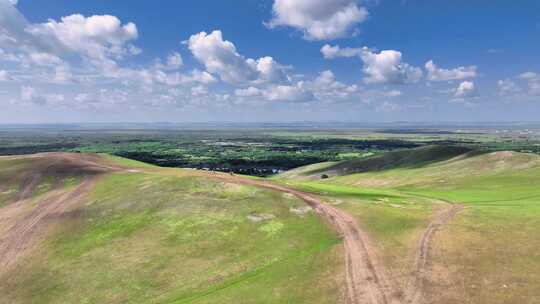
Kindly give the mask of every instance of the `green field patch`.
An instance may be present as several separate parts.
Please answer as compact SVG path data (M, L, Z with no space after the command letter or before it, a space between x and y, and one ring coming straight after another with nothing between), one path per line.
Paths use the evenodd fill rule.
M264 224L258 228L258 230L263 232L270 236L274 236L279 233L283 230L285 225L281 222L276 220L272 220Z
M125 215L116 215L109 219L103 220L98 223L92 223L79 237L71 239L68 235L63 235L61 240L54 245L61 255L72 257L77 257L89 251L105 245L117 238L130 236L130 234L152 223L152 215L148 213L143 214Z
M168 303L183 304L200 302L217 303L222 296L229 297L228 292L234 294L236 289L245 288L249 286L256 286L256 290L252 289L248 296L244 301L246 303L259 303L263 298L270 303L280 303L268 296L269 290L263 286L257 286L264 281L278 279L288 273L292 267L305 266L313 263L317 255L327 252L334 246L338 244L337 240L328 239L324 241L304 250L292 252L281 259L272 260L258 267L242 273L234 277L228 278L223 282L205 290L192 292L183 295L173 296L169 299L159 302L160 303Z
M384 190L372 189L360 187L356 187L341 185L331 183L313 182L295 182L287 181L286 184L290 185L302 190L306 191L320 194L324 195L328 195L361 198L368 199L397 198L401 196L397 192L388 190Z

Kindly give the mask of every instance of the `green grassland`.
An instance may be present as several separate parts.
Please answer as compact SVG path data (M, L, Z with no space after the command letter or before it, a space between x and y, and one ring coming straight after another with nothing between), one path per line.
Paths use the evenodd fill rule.
M50 237L13 272L0 279L0 303L336 303L341 295L341 273L343 268L338 237L312 212L304 215L294 214L290 209L305 204L296 198L273 191L225 183L206 178L185 176L181 170L150 168L146 174L135 170L145 165L131 161L121 160L122 165L131 165L134 170L110 174L102 178L85 200L76 217L66 217ZM13 167L0 160L0 166Z
M300 214L292 211L304 204L301 200L283 193L193 176L192 171L157 167L132 160L103 154L105 161L123 166L128 169L103 175L72 216L65 216L43 243L12 272L0 277L0 303L338 303L343 295L344 264L341 240L312 212ZM439 229L430 247L429 273L424 284L428 303L539 303L540 257L540 157L533 154L503 151L494 152L461 146L428 146L360 157L360 158L309 165L271 177L273 181L321 196L326 202L344 210L358 219L361 226L366 230L394 281L403 288L412 271L420 237L437 213L452 204L461 204L465 208L447 225ZM8 205L18 197L28 179L38 176L31 198L34 202L53 189L70 189L92 172L83 167L67 170L59 163L52 166L40 158L0 158L0 207Z
M360 160L322 165L317 168L298 168L295 173L273 177L282 182L313 192L325 195L329 201L341 201L337 206L346 210L360 219L379 245L383 256L393 268L407 270L407 261L399 262L399 256L407 256L407 250L413 246L434 212L446 202L463 204L465 208L450 224L439 231L433 245L431 276L426 287L433 303L540 303L539 285L540 279L540 163L540 157L527 153L463 151L453 148L426 147L415 150L395 152ZM329 179L320 179L321 174L331 175Z

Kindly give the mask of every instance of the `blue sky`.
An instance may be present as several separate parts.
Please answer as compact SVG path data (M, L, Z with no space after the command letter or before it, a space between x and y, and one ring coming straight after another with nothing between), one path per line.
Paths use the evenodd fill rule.
M152 1L0 0L0 121L8 123L58 122L247 121L491 121L537 121L540 112L540 5L538 1L437 1L273 0L213 1Z

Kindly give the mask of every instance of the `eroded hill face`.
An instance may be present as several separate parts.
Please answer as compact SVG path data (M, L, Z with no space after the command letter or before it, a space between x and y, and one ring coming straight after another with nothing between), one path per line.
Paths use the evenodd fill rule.
M0 217L0 276L16 270L28 255L38 249L53 229L71 218L77 217L83 200L96 183L99 177L120 169L109 164L101 157L96 155L53 153L19 157L8 157L0 158Z
M0 157L0 206L31 198L31 197L67 186L79 183L85 179L119 169L119 166L114 166L98 155L88 154L52 153L44 153L30 156L10 157Z

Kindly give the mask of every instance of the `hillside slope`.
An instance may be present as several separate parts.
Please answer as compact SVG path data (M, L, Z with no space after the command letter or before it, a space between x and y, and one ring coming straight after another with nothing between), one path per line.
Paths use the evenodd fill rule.
M405 275L412 270L406 266L410 261L400 262L404 253L411 250L411 243L421 246L425 235L417 231L434 226L432 242L427 251L427 269L421 273L425 297L421 303L540 303L538 288L540 280L540 222L540 155L506 151L483 153L452 148L445 152L446 147L426 147L416 150L394 152L367 159L341 163L281 181L289 185L323 195L327 201L340 202L339 207L356 216L377 239L388 264ZM432 216L428 209L432 208L436 211L444 204L461 207L445 225L427 224ZM329 174L330 178L321 180L318 174ZM421 199L432 200L432 205L424 205Z
M482 153L454 147L425 147L420 149L398 151L368 159L311 166L308 171L319 170L313 177L331 166L336 174L326 179L307 180L301 169L292 175L280 175L272 181L203 171L160 168L124 159L98 155L57 153L20 157L0 157L0 303L236 303L240 298L242 303L463 303L540 303L537 286L540 279L540 198L540 156L511 152Z
M458 155L454 157L439 161L427 163L417 166L390 168L378 171L368 171L361 173L350 174L336 177L332 182L356 186L392 188L400 187L404 188L411 187L438 188L449 190L462 186L470 186L474 183L482 183L488 180L503 178L505 183L524 182L523 178L529 174L532 179L528 182L536 182L540 166L540 157L534 154L520 153L508 151L501 151L488 153L470 152Z
M0 157L0 220L0 303L231 303L241 298L244 303L333 303L340 301L343 265L338 237L299 199L279 192L202 177L194 177L191 171L152 167L126 160L87 154L62 154L55 153L21 157Z
M378 172L386 170L401 168L406 169L424 166L431 163L435 163L461 156L468 156L478 153L466 147L446 146L426 146L420 148L395 151L381 154L369 157L339 162L332 162L310 165L285 172L275 177L277 179L315 180L320 179L322 175L333 177L368 172Z

